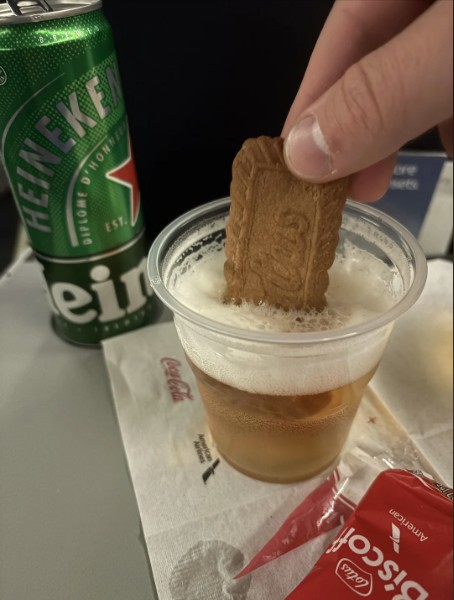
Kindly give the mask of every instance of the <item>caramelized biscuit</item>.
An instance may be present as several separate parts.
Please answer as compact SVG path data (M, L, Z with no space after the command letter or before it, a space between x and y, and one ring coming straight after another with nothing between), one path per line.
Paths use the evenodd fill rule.
M295 176L288 170L283 157L283 138L260 137L246 140L233 162L231 188L231 205L226 234L226 259L224 270L227 286L225 301L239 304L243 301L259 304L266 303L285 309L322 309L325 305L325 295L329 282L328 271L334 260L343 208L347 197L348 179L344 178L330 183L318 184L306 183Z

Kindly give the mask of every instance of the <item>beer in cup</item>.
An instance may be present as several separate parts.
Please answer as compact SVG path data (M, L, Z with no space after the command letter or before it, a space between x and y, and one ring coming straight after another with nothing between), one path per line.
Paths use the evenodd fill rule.
M225 260L224 247L230 199L223 198L192 209L169 224L155 239L148 255L148 275L156 294L172 312L178 336L197 382L211 433L220 455L240 472L257 479L273 482L294 482L311 477L328 467L342 451L366 386L377 369L395 320L413 305L424 287L427 271L424 253L413 235L394 219L368 205L346 201L335 260L329 271L330 282L326 295L327 305L323 311L286 311L265 305L258 306L244 302L239 305L223 302L226 285L223 269Z

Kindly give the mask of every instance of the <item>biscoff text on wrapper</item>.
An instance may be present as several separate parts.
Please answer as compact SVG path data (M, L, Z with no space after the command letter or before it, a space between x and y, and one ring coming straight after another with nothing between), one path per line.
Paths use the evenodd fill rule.
M453 498L451 490L435 482L423 474L399 469L388 469L379 474L342 529L302 582L293 590L286 600L299 600L316 597L352 600L359 597L369 597L375 600L451 600L453 596L452 559L453 552L452 537Z

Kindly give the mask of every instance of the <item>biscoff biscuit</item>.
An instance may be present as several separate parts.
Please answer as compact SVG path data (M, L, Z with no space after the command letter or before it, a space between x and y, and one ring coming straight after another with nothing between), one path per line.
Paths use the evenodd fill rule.
M302 181L289 171L283 157L283 138L262 137L247 139L233 161L230 193L231 205L226 234L224 273L227 285L225 301L238 304L245 300L257 304L267 303L283 309L322 309L325 305L325 295L329 282L328 271L334 260L343 208L347 198L348 179L344 178L330 183L314 184Z

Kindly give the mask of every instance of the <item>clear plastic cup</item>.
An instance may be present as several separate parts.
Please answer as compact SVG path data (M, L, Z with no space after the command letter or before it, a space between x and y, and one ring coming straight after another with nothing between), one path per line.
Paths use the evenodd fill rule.
M190 294L182 303L178 290L182 279L194 270L204 268L208 249L223 260L225 226L229 216L230 198L223 198L190 210L169 224L155 239L148 256L148 276L157 296L172 311L178 336L197 382L211 433L220 455L239 471L257 479L274 482L293 482L311 477L329 466L342 450L364 391L378 366L395 321L414 304L423 289L427 274L426 257L414 236L392 218L368 205L346 201L335 260L347 266L343 277L349 277L346 310L351 310L347 303L355 304L354 281L356 270L367 266L368 288L365 293L373 309L357 323L320 331L284 332L238 327L203 314L199 302L193 306ZM383 309L379 308L382 292L373 293L376 285L393 299ZM222 291L218 301L222 305Z

